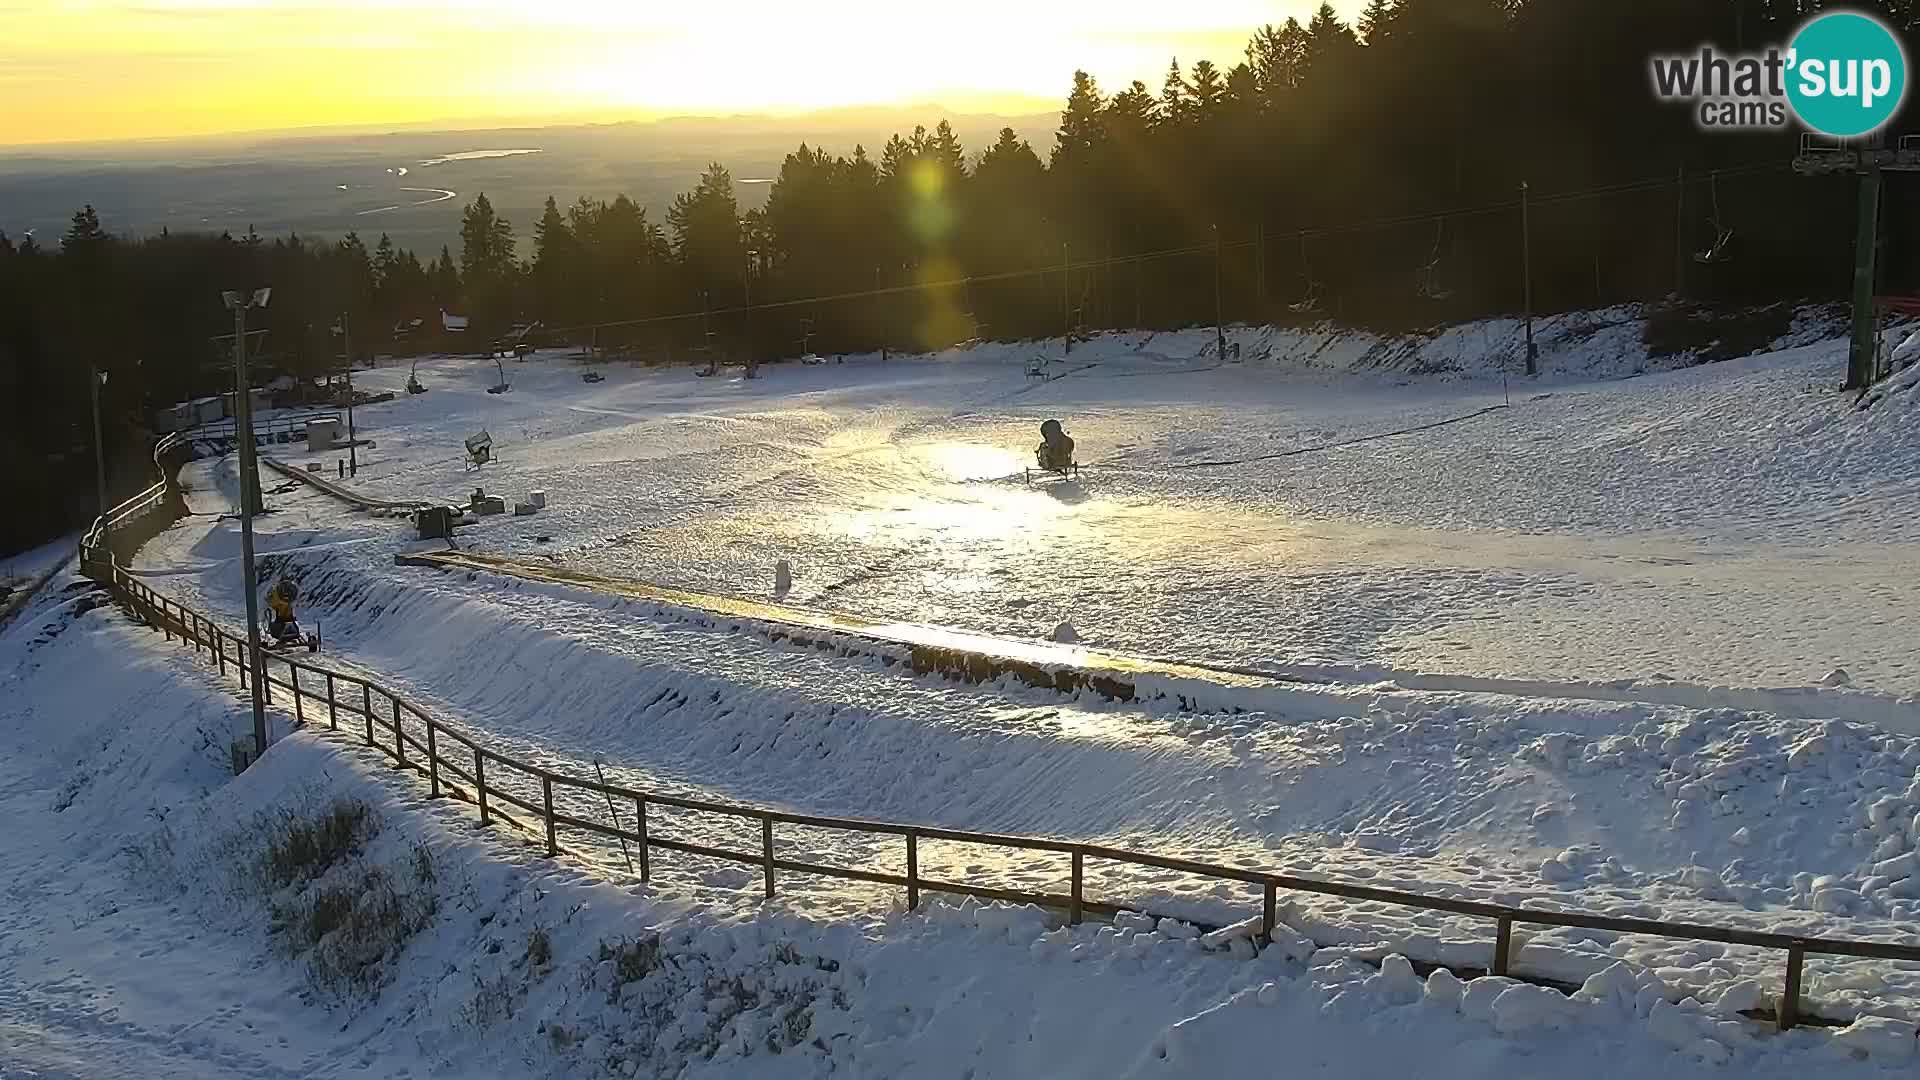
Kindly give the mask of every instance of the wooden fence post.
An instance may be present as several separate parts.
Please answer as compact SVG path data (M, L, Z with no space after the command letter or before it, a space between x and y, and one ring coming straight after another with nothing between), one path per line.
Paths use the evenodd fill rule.
M439 798L441 793L437 765L436 729L433 721L429 717L426 721L430 788L430 798Z
M770 816L762 817L763 847L765 887L765 898L772 899L775 895L775 876L773 834L773 822Z
M290 679L296 714L296 726L304 726L304 710L298 677L299 665L289 660Z
M907 870L907 902L909 911L917 910L919 897L918 874L917 835L909 831L906 836Z
M1797 1024L1799 999L1803 972L1804 952L1804 943L1797 941L1788 948L1788 960L1784 990L1777 1007L1777 1025L1779 1030L1788 1030Z
M1496 939L1492 967L1489 973L1496 976L1508 975L1511 943L1512 919L1507 916L1502 916L1497 919Z
M330 730L337 730L337 706L335 688L335 675L329 670L326 681L327 689L327 701Z
M406 761L405 748L405 740L401 733L401 720L399 703L398 699L388 695L392 706L393 723L396 736L396 751L398 763L404 765Z
M1271 944L1277 920L1277 890L1275 885L1269 881L1264 887L1261 941L1263 945Z
M554 818L552 778L550 774L542 774L543 786L544 810L548 856L555 856L558 852L556 829Z
M374 721L371 706L371 697L370 684L363 681L363 715L366 722L365 735L367 746L376 746L374 731Z
M1083 854L1079 847L1072 850L1071 883L1069 918L1070 924L1078 925L1082 920Z
M637 831L640 855L640 872L642 883L650 881L650 865L646 800L642 797L636 796Z
M220 676L224 677L226 672L225 641L225 634L216 627L214 634L214 649Z
M487 800L487 792L484 775L484 752L476 745L474 751L474 770L481 824L485 826L490 824L490 819Z

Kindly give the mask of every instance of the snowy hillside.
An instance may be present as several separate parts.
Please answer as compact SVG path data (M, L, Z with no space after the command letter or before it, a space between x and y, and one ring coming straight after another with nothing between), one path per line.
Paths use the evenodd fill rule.
M989 346L935 358L772 366L756 382L614 366L592 385L564 358L510 365L511 394L482 394L497 378L490 362L443 360L420 365L432 392L360 411L374 448L354 486L378 497L462 500L476 485L517 498L545 489L551 506L535 519L496 519L462 533L464 545L716 593L768 596L779 559L794 567L789 603L1038 639L1066 620L1094 647L1299 672L1302 665L1559 681L1652 678L1753 687L1812 685L1840 666L1858 687L1908 695L1920 690L1920 667L1890 625L1907 603L1915 539L1911 474L1920 446L1908 399L1861 412L1834 390L1845 344L1834 339L1742 360L1623 380L1581 381L1609 350L1639 350L1636 324L1547 353L1547 377L1506 387L1488 369L1510 357L1507 328L1481 323L1440 336L1454 358L1480 357L1472 377L1366 372L1367 342L1261 330L1235 331L1243 362L1211 359L1212 332L1104 337L1083 345L1045 381L1022 375L1039 346ZM1022 479L1040 419L1063 417L1086 467L1081 484L1029 487ZM486 428L501 460L477 473L463 468L460 439ZM401 390L405 368L362 373L371 388Z
M502 754L647 790L822 814L1065 838L1443 897L1905 943L1920 906L1920 663L1908 638L1920 425L1905 374L1866 407L1833 391L1845 343L1797 338L1762 356L1617 380L1647 365L1631 313L1599 313L1546 324L1547 374L1502 385L1515 327L1481 323L1422 345L1236 328L1239 361L1212 356L1212 331L1100 337L1026 375L1038 345L764 368L758 380L606 365L597 384L558 354L507 366L513 391L493 396L490 361L423 359L429 393L359 410L361 474L342 483L378 499L548 496L536 515L485 517L457 533L462 549L738 597L771 598L779 560L794 570L785 604L1038 641L1066 623L1092 646L1284 676L1171 685L1127 704L1001 680L972 684L773 640L766 625L567 586L395 566L395 554L445 546L268 471L257 544L264 578L294 577L329 666L369 675ZM642 887L617 844L569 831L561 861L322 733L294 732L236 781L223 777L226 744L248 725L234 687L63 580L0 638L0 798L25 825L0 841L0 867L23 867L0 947L0 1024L42 1075L70 1075L120 1047L149 1074L306 1075L327 1068L479 1075L1020 1077L1265 1075L1282 1059L1339 1075L1864 1075L1911 1059L1920 1012L1920 964L1812 958L1802 1008L1848 1027L1777 1034L1747 1013L1772 1007L1783 965L1779 952L1539 926L1517 930L1515 972L1581 992L1418 968L1483 969L1494 935L1489 921L1302 894L1284 897L1277 944L1259 954L1225 927L1258 912L1259 893L1141 867L1089 864L1088 893L1167 915L1066 928L1057 912L941 900L908 914L896 890L786 874L771 902L751 869L662 852ZM168 596L241 625L235 462L219 457L183 470L191 515L142 548L133 570ZM1067 864L1051 856L927 842L921 873L1032 891L1063 889ZM261 878L275 836L358 806L349 843L309 871ZM795 856L897 871L897 842L795 829ZM1027 484L1035 429L1062 417L1086 468L1079 482ZM323 931L340 896L379 898L384 937ZM243 970L245 989L182 1006L160 991ZM666 810L657 825L715 843L758 841ZM469 471L459 443L484 427L500 460ZM358 373L357 385L401 390L403 367ZM23 900L55 886L74 891L58 910ZM562 811L598 821L609 807L575 798ZM278 448L290 467L335 461Z
M1596 1078L1628 1068L1663 1076L1876 1076L1912 1057L1912 1024L1869 1017L1835 1033L1807 1027L1782 1036L1736 1016L1760 988L1737 982L1711 1006L1670 1001L1669 968L1608 965L1572 997L1507 979L1421 976L1383 944L1321 949L1292 931L1260 954L1174 922L1133 919L1063 929L1035 910L968 903L824 918L805 895L761 907L748 889L686 879L629 888L546 858L509 832L476 833L462 803L424 801L421 788L343 743L296 731L239 780L223 783L214 745L246 726L244 706L210 672L72 589L0 642L8 667L0 796L11 820L0 853L14 873L0 927L0 1028L8 1071L41 1077L378 1075L770 1077L1197 1077L1264 1073L1282 1058L1352 1077L1480 1077L1501 1070ZM342 994L329 938L310 950L288 936L305 904L344 882L380 882L413 905L409 930ZM250 869L275 832L316 814L351 809L362 816L355 844L313 877L264 893ZM1719 950L1694 947L1701 967L1720 967ZM295 920L270 930L266 906Z

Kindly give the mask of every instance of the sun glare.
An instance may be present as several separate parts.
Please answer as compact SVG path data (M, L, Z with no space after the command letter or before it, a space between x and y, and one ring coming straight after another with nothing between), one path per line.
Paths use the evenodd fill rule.
M613 0L536 4L513 0L344 0L323 7L297 0L147 0L137 3L31 0L0 8L0 109L10 118L0 143L158 136L327 124L398 123L462 117L588 114L601 119L751 112L778 114L860 104L937 104L968 111L1033 111L1055 107L1079 67L1116 89L1136 77L1156 88L1170 58L1234 63L1255 26L1305 12L1307 6L1212 0L1177 7L1134 2L1042 5L986 0L958 9L850 0L803 5L748 2L668 10Z

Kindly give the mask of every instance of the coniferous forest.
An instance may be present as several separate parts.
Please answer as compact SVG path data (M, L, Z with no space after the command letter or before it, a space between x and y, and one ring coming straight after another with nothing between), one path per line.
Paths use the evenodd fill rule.
M1241 63L1170 62L1160 85L1107 86L1074 72L1052 144L1033 146L1006 130L992 146L963 147L943 120L871 147L796 147L760 209L742 212L724 162L666 207L642 206L622 195L548 204L536 221L505 221L480 194L440 251L401 251L382 236L122 235L88 205L56 245L0 238L0 447L20 488L0 528L0 552L41 540L93 514L88 369L109 374L102 398L111 487L121 495L150 483L148 419L156 406L231 387L221 290L272 286L259 370L317 380L340 367L343 344L332 328L345 312L355 355L437 348L440 310L472 316L462 349L477 350L512 326L539 321L548 342L582 344L643 360L761 359L875 349L925 349L974 338L1059 337L1063 332L1237 321L1413 328L1520 309L1524 293L1522 184L1534 311L1665 300L1729 306L1844 297L1850 284L1856 186L1849 178L1796 176L1797 133L1702 133L1687 108L1654 101L1648 54L1780 45L1816 5L1801 0L1372 0L1351 25L1330 9L1254 30ZM1893 177L1885 192L1883 292L1920 289L1919 245L1908 240L1920 177ZM1915 0L1869 4L1906 30L1916 23Z

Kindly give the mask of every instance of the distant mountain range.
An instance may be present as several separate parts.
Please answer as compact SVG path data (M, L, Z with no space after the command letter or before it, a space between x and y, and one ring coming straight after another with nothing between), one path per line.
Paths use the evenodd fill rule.
M531 244L531 227L549 193L564 205L583 195L609 199L624 191L660 218L674 195L691 187L711 160L726 164L738 182L743 209L760 205L782 159L802 142L847 154L861 142L875 158L889 135L949 119L971 155L991 144L1001 127L1013 127L1044 156L1051 145L1056 113L1009 116L952 113L929 106L848 108L796 116L683 117L641 122L369 131L330 129L92 145L68 144L0 151L0 229L16 239L31 232L43 244L56 244L73 212L86 202L95 206L108 230L126 235L181 229L243 233L250 225L266 236L336 237L357 230L371 247L382 232L426 258L445 244L457 249L460 210L481 190L512 221L523 246Z

